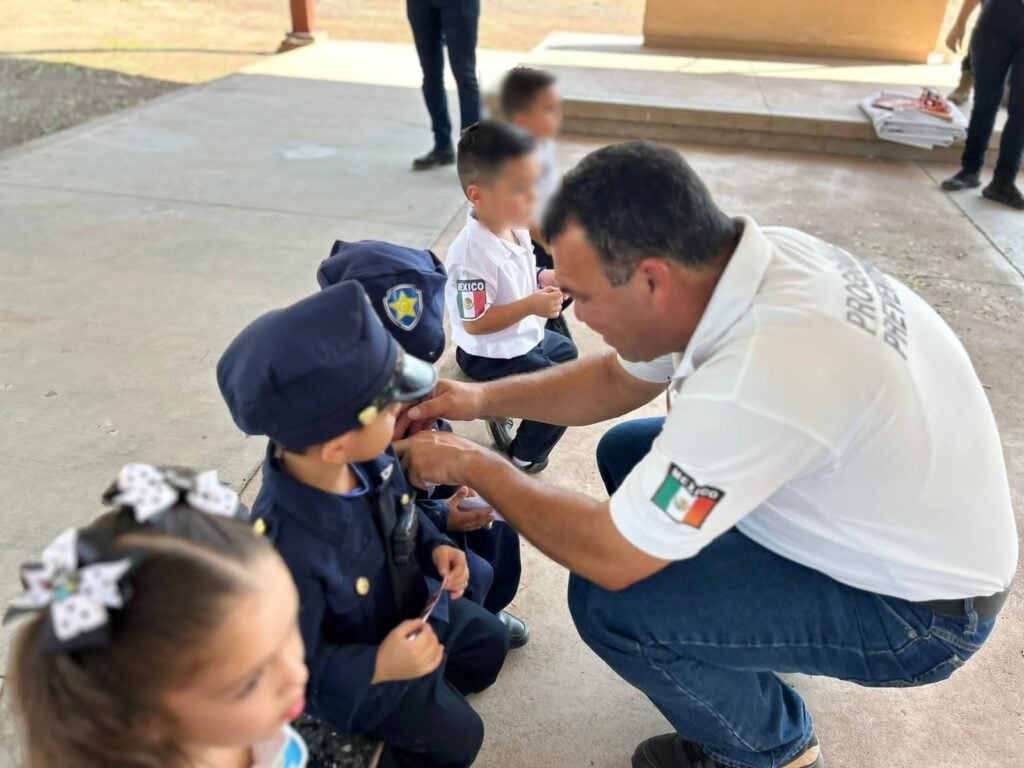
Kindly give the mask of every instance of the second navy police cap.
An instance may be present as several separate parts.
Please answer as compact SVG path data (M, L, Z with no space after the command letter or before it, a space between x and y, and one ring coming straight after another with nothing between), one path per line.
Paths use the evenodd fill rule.
M322 288L347 280L358 280L367 292L373 309L407 352L428 362L437 362L445 348L444 314L444 294L447 277L443 266L432 252L396 245L382 241L366 240L352 243L336 240L329 257L321 263L316 277Z
M300 451L371 423L388 404L418 400L433 391L437 376L431 365L404 352L371 309L365 290L358 282L348 281L330 287L285 308L271 311L254 320L232 341L217 365L218 384L235 422L248 435L266 435L284 448Z

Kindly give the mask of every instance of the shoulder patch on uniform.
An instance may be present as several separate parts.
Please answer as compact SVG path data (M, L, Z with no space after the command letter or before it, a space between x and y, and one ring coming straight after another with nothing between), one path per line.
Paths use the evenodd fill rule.
M483 315L486 303L486 283L480 279L456 280L456 288L457 294L456 299L460 318L464 320L474 320Z
M391 287L384 295L383 302L386 315L391 322L403 330L410 331L418 324L423 312L423 295L420 289L410 284L402 284Z
M655 505L664 512L675 522L699 529L717 504L724 498L726 492L714 487L701 485L675 464L671 464L668 472L652 499Z

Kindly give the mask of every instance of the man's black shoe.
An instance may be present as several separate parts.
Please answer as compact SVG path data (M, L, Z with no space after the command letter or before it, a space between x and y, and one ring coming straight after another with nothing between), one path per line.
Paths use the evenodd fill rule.
M692 744L684 741L675 733L671 733L651 738L639 744L633 754L631 763L633 768L704 768L700 762L694 762Z
M978 173L973 173L963 169L953 176L944 180L941 184L942 188L947 191L958 191L969 188L977 188L981 183L980 177Z
M997 180L993 180L990 184L983 189L982 194L985 198L998 202L1019 210L1024 210L1024 196L1021 192L1013 183Z
M726 768L722 764L711 757L696 743L683 740L676 733L671 733L649 739L638 745L632 758L632 768ZM810 742L802 753L782 768L824 768L824 763L816 737L812 735Z
M435 148L425 155L413 160L413 170L424 170L447 165L452 165L455 161L455 152L451 149L444 150Z
M497 451L507 455L513 439L513 428L514 424L513 419L507 419L487 420L487 426L488 430Z
M506 611L502 611L498 613L498 617L510 632L510 649L516 649L525 646L529 640L530 634L529 628L525 622Z

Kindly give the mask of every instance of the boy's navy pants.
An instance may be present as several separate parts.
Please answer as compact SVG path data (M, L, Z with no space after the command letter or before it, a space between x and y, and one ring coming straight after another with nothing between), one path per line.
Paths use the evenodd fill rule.
M468 377L477 381L491 381L514 375L541 370L574 360L578 357L577 348L571 340L560 334L546 330L543 340L527 354L508 359L487 358L470 354L461 348L457 349L457 361L461 369ZM537 462L545 460L565 431L566 427L524 420L520 425L510 450L511 456L522 461Z
M484 732L483 722L466 699L466 695L484 690L494 682L503 665L509 644L509 632L497 617L478 604L464 598L449 603L447 622L431 620L431 625L445 648L445 657L439 669L429 675L407 683L407 690L394 710L366 734L385 742L386 747L381 766L389 768L467 768L473 763L482 744Z

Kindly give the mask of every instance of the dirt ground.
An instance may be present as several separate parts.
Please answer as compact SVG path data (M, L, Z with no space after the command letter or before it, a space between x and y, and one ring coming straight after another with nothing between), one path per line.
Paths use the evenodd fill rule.
M0 58L0 150L72 126L90 118L121 109L181 87L180 83L151 78L126 75L116 71L80 66L69 63L13 58Z

